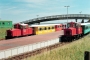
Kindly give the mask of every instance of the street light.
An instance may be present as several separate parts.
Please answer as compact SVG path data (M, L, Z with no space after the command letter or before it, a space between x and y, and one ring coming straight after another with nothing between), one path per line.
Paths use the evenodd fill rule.
M82 11L78 12L80 13L80 18L81 16Z
M38 18L39 14L38 16L37 14L37 20Z
M38 19L39 21L38 17L40 15L37 15L37 21ZM38 21L38 25L39 24L41 23Z
M71 7L69 6L63 6L67 8L67 24L68 22L68 7Z
M81 16L82 11L78 13L80 13Z

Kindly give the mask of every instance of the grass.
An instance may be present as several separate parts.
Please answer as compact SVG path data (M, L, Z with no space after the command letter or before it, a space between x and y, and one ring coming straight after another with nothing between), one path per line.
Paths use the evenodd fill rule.
M26 59L23 60L84 60L84 52L86 51L90 51L90 34L88 35L87 36L83 38L73 42L69 44L63 46L50 51L42 53L38 55L30 57Z
M0 40L5 39L6 34L6 30L10 28L0 28Z

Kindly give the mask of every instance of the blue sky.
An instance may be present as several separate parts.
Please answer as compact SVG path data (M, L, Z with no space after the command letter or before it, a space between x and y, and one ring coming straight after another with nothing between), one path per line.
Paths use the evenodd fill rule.
M68 13L71 14L81 14L79 12L83 11L82 12L82 14L90 14L90 0L0 0L0 16L1 20L12 20L14 23L23 21L35 18L37 18L37 15L39 15L39 17L47 16L56 15L66 14L67 12L67 11L66 7L63 7L69 5L70 7L68 9Z

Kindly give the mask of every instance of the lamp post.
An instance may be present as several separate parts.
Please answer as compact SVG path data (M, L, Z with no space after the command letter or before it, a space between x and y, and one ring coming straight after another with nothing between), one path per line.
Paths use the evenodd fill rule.
M81 16L82 11L78 12L80 13L80 18Z
M82 11L78 13L80 13L81 16Z
M39 14L38 16L37 14L37 20L38 18Z
M68 7L71 7L69 6L63 6L67 8L67 24L68 22Z
M37 15L37 19L38 21L38 16L40 15ZM38 23L39 24L40 24L39 20Z

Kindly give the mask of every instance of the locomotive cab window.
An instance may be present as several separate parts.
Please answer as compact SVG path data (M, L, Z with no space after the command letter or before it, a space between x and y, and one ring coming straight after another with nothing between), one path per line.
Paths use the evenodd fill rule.
M69 23L68 22L67 27L76 27L76 23L71 23L73 22Z
M68 22L67 27L67 28L71 26L70 25Z
M15 28L21 29L20 25L19 24L15 24L14 27Z
M82 27L81 26L80 24L76 24L77 29L78 27Z
M26 26L21 26L20 25L21 29L26 29L28 27Z
M27 24L21 24L20 27L21 29L25 29L29 27L28 26Z
M16 24L15 26L14 24L14 28L17 28Z
M73 27L77 27L77 24L75 23L74 22Z

